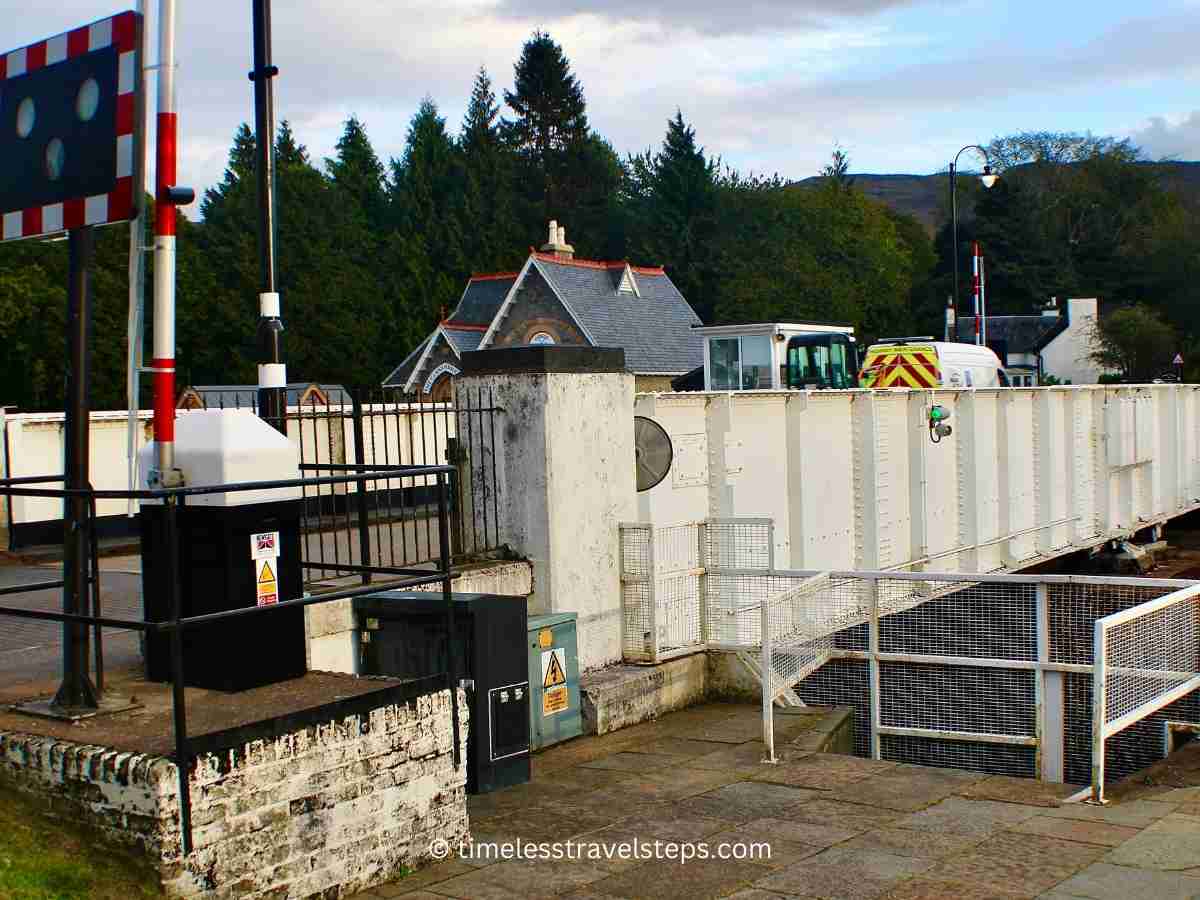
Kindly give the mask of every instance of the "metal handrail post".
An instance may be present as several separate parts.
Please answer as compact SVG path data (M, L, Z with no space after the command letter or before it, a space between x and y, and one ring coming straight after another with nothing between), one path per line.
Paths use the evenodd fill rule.
M437 472L437 483L439 543L439 555L442 578L442 591L445 608L445 622L447 645L447 683L450 693L454 765L456 769L461 763L457 668L454 651L456 642L454 602L451 589L451 569L447 487L447 473Z

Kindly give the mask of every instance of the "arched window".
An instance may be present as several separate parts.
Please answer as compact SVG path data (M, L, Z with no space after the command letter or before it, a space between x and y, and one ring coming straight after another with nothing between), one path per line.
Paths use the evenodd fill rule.
M548 332L538 332L531 337L529 341L530 345L552 345L556 343L554 339Z

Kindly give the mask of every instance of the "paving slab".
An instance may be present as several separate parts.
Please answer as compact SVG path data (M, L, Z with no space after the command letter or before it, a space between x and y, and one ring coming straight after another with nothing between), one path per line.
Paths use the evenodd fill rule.
M845 849L881 851L903 856L926 859L938 859L961 854L977 846L985 838L980 835L969 835L921 831L904 828L882 828L861 833L841 845Z
M1041 836L1002 832L987 839L967 853L940 861L925 874L935 880L987 885L1000 885L1012 893L1034 895L1046 891L1098 859L1105 852L1104 848Z
M835 799L904 811L914 812L936 804L961 789L965 783L979 779L964 778L961 773L938 769L898 768L893 770L833 789L830 793Z
M1112 851L1107 860L1113 864L1149 869L1200 874L1200 818L1171 814L1156 822Z
M1024 891L1011 889L1003 885L973 883L941 880L920 875L902 882L884 895L884 900L1029 900L1038 895Z
M893 824L897 828L904 828L922 831L984 837L1008 827L1016 825L1036 815L1037 809L1013 804L982 800L970 800L951 795L930 807L899 819Z
M760 834L754 831L746 831L747 826L741 826L736 829L720 832L704 839L712 852L716 852L722 844L728 845L743 844L750 848L760 845L749 860L773 870L789 867L797 862L822 852L825 848Z
M608 872L590 863L576 860L514 860L505 861L437 883L431 888L437 894L469 900L489 900L494 897L506 900L511 897L548 898L594 883L608 876Z
M475 866L458 859L449 859L415 871L395 881L373 888L371 892L386 900L403 895L410 895L428 888L437 883L475 870Z
M742 781L682 800L678 804L679 809L686 814L715 817L733 822L742 823L774 815L802 801L817 796L813 791L781 785Z
M750 821L738 827L737 833L745 836L745 840L772 842L776 840L802 844L822 850L836 844L840 844L860 834L860 830L827 823L815 823L768 817Z
M1065 804L1057 808L1047 809L1040 814L1045 816L1099 821L1139 828L1144 828L1172 813L1177 809L1178 804L1139 799L1114 802L1102 806L1081 802Z
M1102 861L1089 866L1071 878L1060 883L1054 889L1055 895L1102 900L1190 900L1200 896L1200 878L1177 873L1155 871L1118 866Z
M973 799L1000 801L1032 806L1057 807L1062 805L1062 801L1081 790L1080 786L1049 783L1027 778L999 775L992 775L964 786L956 792L961 796Z
M771 871L765 866L747 861L707 859L690 861L685 864L667 861L654 861L594 883L591 888L601 894L645 900L704 900L726 896L743 887L747 887Z
M797 759L787 760L773 766L764 766L749 777L785 784L822 790L832 790L861 782L895 769L896 764L833 754L808 754Z
M1013 830L1022 833L1037 834L1084 843L1115 847L1139 834L1139 830L1131 827L1089 820L1056 818L1047 816L1035 816L1013 826Z
M679 761L678 757L666 754L623 751L593 759L580 764L580 767L636 773L642 773L677 765Z
M867 831L888 825L904 815L904 813L893 810L827 799L824 794L815 794L813 799L804 800L784 810L779 816L792 821L803 822L828 823L859 831Z
M883 895L900 881L924 871L932 862L879 851L853 850L836 847L786 868L756 882L754 886L770 891L829 900L865 900Z

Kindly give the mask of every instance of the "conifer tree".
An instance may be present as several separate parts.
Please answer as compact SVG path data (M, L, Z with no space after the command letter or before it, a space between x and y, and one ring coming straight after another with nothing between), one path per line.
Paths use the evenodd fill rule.
M325 160L326 169L337 192L361 209L372 229L379 232L385 227L387 215L387 200L384 167L371 144L364 125L355 115L346 120L342 135L335 146L336 157Z

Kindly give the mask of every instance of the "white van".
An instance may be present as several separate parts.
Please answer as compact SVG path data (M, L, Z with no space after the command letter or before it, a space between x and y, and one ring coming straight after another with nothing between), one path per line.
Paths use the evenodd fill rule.
M941 342L926 338L900 338L876 342L867 349L859 376L859 386L865 388L908 388L921 389L944 388L990 388L1008 386L999 358L990 348L973 344Z

